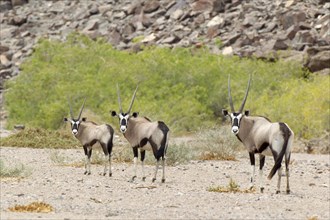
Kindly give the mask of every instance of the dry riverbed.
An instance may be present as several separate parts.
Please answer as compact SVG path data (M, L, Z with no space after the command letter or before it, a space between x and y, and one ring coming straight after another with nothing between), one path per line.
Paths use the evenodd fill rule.
M273 164L272 158L267 157L264 174L265 190L263 194L257 191L252 193L221 193L208 191L208 187L227 186L232 178L243 190L248 188L250 167L246 152L242 152L238 157L238 161L191 161L190 163L173 167L167 167L166 183L161 183L161 169L155 183L151 182L152 174L154 170L154 166L146 166L147 179L144 183L139 177L134 183L127 182L132 175L133 167L131 163L113 163L113 177L99 175L104 168L100 165L92 165L92 174L88 176L83 175L84 167L73 165L81 163L83 156L83 149L58 150L0 147L0 159L8 166L23 164L30 174L26 178L16 179L1 179L1 199L0 203L1 213L1 219L307 219L330 219L330 168L329 155L293 154L291 168L291 195L285 195L285 178L282 178L282 194L275 194L277 174L271 181L265 180ZM47 202L54 210L48 213L22 213L9 211L10 207L17 205L27 205L32 202ZM64 165L54 162L54 155L71 160L70 165ZM146 156L151 156L149 151ZM258 174L256 178L258 184Z

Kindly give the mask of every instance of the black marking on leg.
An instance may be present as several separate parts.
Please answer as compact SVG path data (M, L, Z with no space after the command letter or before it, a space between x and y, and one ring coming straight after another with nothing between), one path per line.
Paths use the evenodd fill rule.
M138 158L138 147L133 147L133 151L134 157Z
M145 158L145 152L146 154L145 150L140 150L141 160L143 162Z
M264 166L265 162L265 156L260 154L260 160L259 169L262 170Z
M249 152L250 161L251 165L253 165L254 167L255 163L255 157L254 153Z
M88 153L87 149L88 145L83 145L84 152L87 157Z

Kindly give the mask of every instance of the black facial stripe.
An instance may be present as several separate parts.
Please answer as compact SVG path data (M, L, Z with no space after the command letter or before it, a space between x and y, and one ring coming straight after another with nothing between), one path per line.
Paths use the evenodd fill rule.
M78 130L79 125L77 124L79 123L75 122L72 124L72 131L74 129Z
M121 125L124 126L128 125L127 124L127 121L124 117L121 121Z
M238 128L239 124L238 118L236 118L236 116L233 120L233 126L237 126Z

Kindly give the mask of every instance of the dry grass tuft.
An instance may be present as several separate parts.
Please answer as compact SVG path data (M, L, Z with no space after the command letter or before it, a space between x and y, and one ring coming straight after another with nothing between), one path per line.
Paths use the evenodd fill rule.
M200 153L198 159L203 160L227 160L236 161L236 155L241 145L238 141L230 132L230 128L227 126L222 126L206 130L202 130L197 133L197 139L195 143L196 147Z
M210 192L228 193L254 193L256 191L255 188L247 189L240 189L239 185L233 180L231 178L228 186L222 186L210 187L206 190Z
M54 208L50 205L46 203L42 202L33 202L27 205L16 205L13 207L8 208L10 211L15 212L31 212L44 213L48 213L54 211Z
M309 219L307 220L316 220L320 219L316 216L312 216L307 218Z
M0 179L3 180L4 178L7 179L18 179L26 177L30 175L31 174L31 170L26 168L23 164L14 164L14 167L11 166L9 167L5 165L4 161L0 159Z

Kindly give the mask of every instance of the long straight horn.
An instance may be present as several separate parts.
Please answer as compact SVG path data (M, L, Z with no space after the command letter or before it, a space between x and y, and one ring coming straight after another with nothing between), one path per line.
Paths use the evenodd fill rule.
M138 84L137 86L132 97L132 99L127 113L130 113L132 107L135 99L136 93L138 88Z
M86 102L86 98L85 98L82 106L78 117L78 120L80 120L81 115L84 108L85 102Z
M118 100L120 111L120 113L123 113L121 102L120 93L118 83L117 84L117 88Z
M231 94L230 81L230 74L228 77L228 95L230 107L232 112L235 112L233 103Z
M244 99L241 106L239 110L239 112L240 114L243 110L245 103L246 102L249 91L251 80L251 74L248 82L248 85L246 91Z
M70 110L70 116L72 120L74 118L72 109L69 98L68 97L68 102Z

